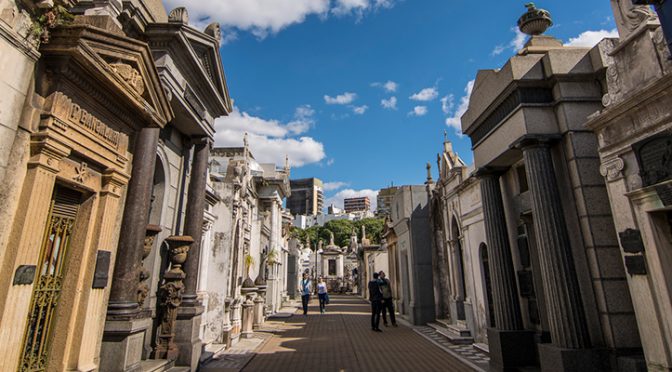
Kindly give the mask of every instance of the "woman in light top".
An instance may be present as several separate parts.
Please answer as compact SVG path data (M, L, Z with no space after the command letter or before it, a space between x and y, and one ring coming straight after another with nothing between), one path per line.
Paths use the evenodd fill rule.
M328 301L327 285L326 284L323 277L320 277L317 284L317 289L319 301L320 311L321 313L325 313L325 308Z

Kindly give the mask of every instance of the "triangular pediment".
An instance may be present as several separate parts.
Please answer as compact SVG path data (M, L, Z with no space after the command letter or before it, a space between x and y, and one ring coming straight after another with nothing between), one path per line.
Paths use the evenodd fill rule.
M61 69L69 69L86 76L94 85L87 88L104 91L108 100L114 100L114 104L122 104L146 121L145 125L163 127L172 119L174 115L161 83L148 44L127 37L118 32L113 32L84 24L76 24L58 28L53 31L51 40L40 49L47 65L52 65Z
M151 48L155 51L163 50L168 52L176 66L192 88L207 107L208 111L215 117L226 115L233 110L220 55L218 39L187 24L176 22L170 22L163 24L156 23L148 25L146 32Z

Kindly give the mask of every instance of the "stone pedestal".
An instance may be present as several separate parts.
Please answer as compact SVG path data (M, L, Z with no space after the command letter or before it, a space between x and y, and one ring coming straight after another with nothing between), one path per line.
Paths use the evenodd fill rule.
M584 371L606 371L610 370L609 357L609 353L607 350L593 349L570 349L558 347L551 344L538 344L540 364L542 371L547 372Z
M175 365L190 367L192 371L196 371L202 350L202 341L199 336L201 322L204 309L202 306L192 306L188 307L180 307L178 310L175 331L175 343L179 352Z
M242 318L241 333L240 337L245 338L251 338L253 333L254 311L254 302L250 296L242 304Z
M254 315L253 328L256 329L260 327L264 323L265 313L264 309L265 301L262 295L258 295L254 300Z
M141 319L119 320L107 320L105 323L104 333L101 350L100 371L113 371L138 372L142 370L140 365L141 361L145 331L152 327L151 318L139 318Z
M491 371L505 371L513 369L523 366L531 366L536 365L537 361L536 345L534 339L534 332L521 330L513 331L505 331L492 328L488 328L488 337L490 364Z

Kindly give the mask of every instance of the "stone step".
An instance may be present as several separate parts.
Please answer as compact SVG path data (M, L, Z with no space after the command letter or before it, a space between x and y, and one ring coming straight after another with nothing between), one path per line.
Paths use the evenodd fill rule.
M475 349L480 351L486 354L489 354L489 345L488 345L484 343L474 343L473 346Z
M449 325L451 325L451 323L450 319L436 319L435 322L439 324L445 326L443 327L448 328Z
M471 333L469 329L462 325L457 325L451 324L446 328L457 335L461 337L471 337Z
M141 363L141 371L146 372L164 372L169 370L174 367L174 361L164 360L142 360Z
M473 337L467 336L462 336L458 333L456 333L441 324L433 323L428 323L428 326L432 327L435 331L445 337L449 341L454 344L464 345L473 344Z
M172 368L166 371L167 372L190 372L191 369L188 367L172 367Z

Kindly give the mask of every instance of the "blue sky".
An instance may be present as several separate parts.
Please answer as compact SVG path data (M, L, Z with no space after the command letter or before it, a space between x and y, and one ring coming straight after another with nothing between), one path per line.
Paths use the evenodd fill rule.
M389 185L418 184L425 181L425 165L429 160L433 167L446 130L457 152L469 165L472 161L469 138L460 136L455 126L468 100L465 90L479 69L500 68L524 39L515 32L516 19L525 12L524 1L408 0L211 0L206 2L191 0L165 0L166 7L188 6L193 24L201 26L213 21L222 22L225 40L221 52L229 87L236 109L230 117L218 119L216 144L222 146L242 145L242 132L249 131L252 151L260 161L282 163L287 152L293 166L292 177L317 177L328 183L327 197L338 205L344 196L375 195L375 190ZM613 32L614 27L609 0L580 1L538 1L537 6L550 10L556 25L546 33L568 42L590 44Z

